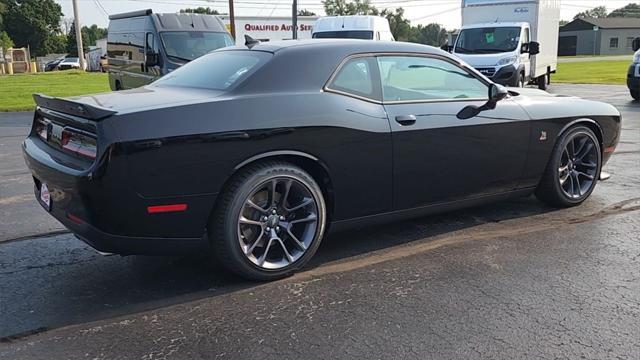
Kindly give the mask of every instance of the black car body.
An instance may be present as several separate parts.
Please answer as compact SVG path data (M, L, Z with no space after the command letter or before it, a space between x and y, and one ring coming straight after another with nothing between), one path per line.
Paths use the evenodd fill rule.
M46 63L45 68L45 72L53 71L57 69L58 64L64 60L64 57L60 57L62 58L55 59Z
M608 104L555 95L532 89L520 89L488 110L464 120L456 114L469 105L481 106L487 100L458 98L447 100L383 100L381 93L393 91L373 82L370 95L345 89L353 79L348 75L342 84L334 83L353 58L376 66L371 58L391 56L442 61L490 88L490 81L443 51L417 44L380 42L315 40L260 44L249 48L235 47L218 50L195 61L155 83L138 89L72 98L67 100L35 95L37 106L33 129L23 145L25 159L33 175L38 199L44 182L51 196L50 213L91 246L103 252L127 254L163 254L195 249L203 244L206 230L220 195L234 175L248 166L266 160L285 161L307 171L322 189L332 230L458 208L533 193L540 182L558 139L570 127L580 123L597 134L604 164L617 145L621 123L620 113ZM187 86L181 81L218 82L214 75L199 71L221 56L255 57L256 64L224 91ZM64 128L85 135L68 151L61 149ZM204 79L191 79L191 68Z

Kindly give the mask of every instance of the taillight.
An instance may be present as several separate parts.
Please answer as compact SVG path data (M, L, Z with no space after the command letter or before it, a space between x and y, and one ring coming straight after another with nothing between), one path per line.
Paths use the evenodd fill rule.
M38 118L35 122L35 131L40 138L45 141L47 141L48 127L48 123L42 118Z
M61 139L61 146L64 150L92 159L96 159L97 147L97 143L95 137L89 135L84 133L67 128L62 130Z

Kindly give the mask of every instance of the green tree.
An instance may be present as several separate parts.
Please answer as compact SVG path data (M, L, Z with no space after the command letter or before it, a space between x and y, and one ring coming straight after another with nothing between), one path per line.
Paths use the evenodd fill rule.
M69 32L66 37L66 51L69 56L78 56L77 46L77 42L75 28L75 23L73 23ZM83 53L87 53L89 41L86 34L82 33Z
M418 26L412 28L411 35L409 41L438 47L442 45L447 41L448 37L448 33L446 29L439 24L435 23L432 23L427 25L423 25L419 24Z
M399 41L408 41L410 37L411 32L411 28L410 21L404 17L404 8L398 8L394 11L385 9L379 15L385 17L389 23L391 31L395 39Z
M3 17L6 11L6 5L2 2L0 2L0 30L4 30L3 21Z
M5 31L1 31L0 34L0 48L2 48L4 50L11 48L15 45L14 44L12 40L9 36Z
M96 46L96 40L102 39L107 36L107 29L101 28L94 24L91 27L83 26L81 30L83 34L83 38L86 36L89 46Z
M317 15L313 12L306 9L300 9L302 10L298 10L298 16L315 16Z
M53 0L0 0L0 4L5 8L5 12L2 18L4 29L15 43L16 47L30 47L32 56L40 56L45 55L51 51L48 40L60 32L59 22L63 13L60 5Z
M194 13L199 14L216 15L220 15L220 14L217 10L209 8L210 7L199 7L197 8L188 8L182 9L181 8L180 13Z
M58 34L47 38L45 45L49 50L49 53L58 54L62 54L67 52L67 35L62 34Z
M640 17L640 4L635 3L631 3L621 8L615 10L611 12L608 16L609 17L619 17L636 18Z
M324 0L322 3L326 14L330 16L337 15L379 15L380 13L378 9L371 4L370 0L354 0L350 1L344 0Z
M579 13L574 16L574 21L575 19L590 18L606 18L607 16L607 8L604 6L599 6L592 9L587 10Z

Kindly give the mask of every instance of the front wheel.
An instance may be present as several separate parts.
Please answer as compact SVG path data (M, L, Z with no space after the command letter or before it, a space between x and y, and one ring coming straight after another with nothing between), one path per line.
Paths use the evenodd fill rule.
M522 88L526 87L525 86L525 78L523 73L520 73L517 78L517 82L516 83L517 87Z
M640 90L630 90L630 93L632 97L635 101L640 101Z
M208 230L214 252L221 263L229 270L247 279L264 281L278 279L292 274L308 262L318 248L324 234L326 218L326 208L322 192L315 180L305 171L291 164L278 162L266 162L243 170L233 178L225 190L209 224Z
M544 202L557 207L570 207L580 204L588 198L595 188L602 167L602 157L599 142L592 130L584 126L575 126L564 133L555 145L552 155L541 181L536 190L536 196Z

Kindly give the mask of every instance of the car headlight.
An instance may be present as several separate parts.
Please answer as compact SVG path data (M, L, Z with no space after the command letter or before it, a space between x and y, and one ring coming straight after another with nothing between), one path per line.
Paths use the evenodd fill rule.
M640 62L640 52L636 52L633 58L633 62L636 63Z
M502 66L511 64L515 63L518 59L518 56L514 55L509 57L503 58L502 59L498 61L497 66Z

